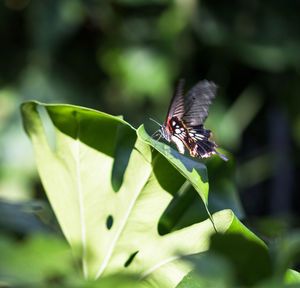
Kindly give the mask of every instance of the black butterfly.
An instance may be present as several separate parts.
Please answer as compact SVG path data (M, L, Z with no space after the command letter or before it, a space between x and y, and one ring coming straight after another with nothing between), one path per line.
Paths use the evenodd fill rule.
M210 139L212 135L211 131L204 128L203 124L208 116L209 112L209 106L213 98L215 98L217 86L212 82L205 80L201 81L198 83L183 96L183 91L184 81L182 78L178 83L169 108L165 122L161 127L159 131L162 137L166 139L169 142L173 141L176 145L178 150L183 155L186 147L189 151L192 157L207 158L214 154L218 155L225 161L229 160L227 157L216 150L217 144Z

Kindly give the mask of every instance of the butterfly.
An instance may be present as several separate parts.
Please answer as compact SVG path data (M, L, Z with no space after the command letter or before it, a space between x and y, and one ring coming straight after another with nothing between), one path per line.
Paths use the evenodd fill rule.
M158 142L162 136L167 142L174 142L178 150L183 155L186 147L192 157L207 158L215 154L219 155L225 162L229 159L227 157L216 150L217 144L211 139L212 135L212 132L204 127L204 123L209 113L209 107L216 95L217 86L212 82L205 80L199 82L184 95L183 91L185 79L181 79L178 83L169 107L164 125L160 125L159 133L160 131L160 136Z

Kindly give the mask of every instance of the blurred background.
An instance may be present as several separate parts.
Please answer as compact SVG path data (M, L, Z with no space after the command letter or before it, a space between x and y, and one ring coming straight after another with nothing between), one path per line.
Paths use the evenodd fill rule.
M36 171L31 145L22 128L19 105L24 101L33 99L49 103L67 103L85 106L116 115L122 114L126 120L137 127L144 122L150 132L158 129L149 120L149 116L163 123L177 79L185 77L187 89L203 78L213 81L220 87L205 126L213 131L216 142L230 154L229 164L218 160L207 160L211 191L211 211L232 208L248 227L257 233L268 242L299 227L300 205L299 183L300 161L299 147L300 143L300 34L299 1L268 0L264 1L250 0L237 1L157 0L72 0L3 0L0 5L0 211L0 230L10 237L22 237L38 230L58 229L54 221ZM197 221L198 202L188 200L184 209L189 212L189 223Z

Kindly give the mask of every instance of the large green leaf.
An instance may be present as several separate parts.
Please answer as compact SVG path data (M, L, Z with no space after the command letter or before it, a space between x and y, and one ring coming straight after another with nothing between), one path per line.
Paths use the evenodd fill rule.
M160 218L175 192L179 189L185 180L174 167L159 153L152 159L151 147L138 138L134 129L120 118L93 110L69 105L48 105L35 102L27 102L22 105L24 126L32 141L38 170L46 192L63 232L73 249L82 259L84 275L92 279L120 273L129 275L134 274L152 286L163 287L175 287L179 282L191 269L191 263L182 260L183 256L196 254L208 249L210 236L215 233L212 222L208 220L162 236L158 232L157 225ZM171 160L168 153L168 158L181 174L192 181L194 187L206 199L208 184L201 181L206 167L201 162L198 166L177 153ZM214 214L213 219L218 232L234 231L246 234L255 241L259 241L254 235L241 225L229 209ZM49 146L40 116L37 109L39 105L47 110L55 129L56 149Z

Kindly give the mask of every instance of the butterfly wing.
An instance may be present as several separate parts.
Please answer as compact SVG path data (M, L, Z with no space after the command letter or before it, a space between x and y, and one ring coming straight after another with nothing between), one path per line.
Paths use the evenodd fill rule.
M204 128L203 125L198 125L200 126L195 126L190 129L189 132L190 137L195 141L191 143L190 151L193 157L194 156L200 156L201 158L205 158L209 157L213 154L217 154L218 155L225 161L229 160L228 159L227 157L216 150L217 146L215 142L210 139L211 135L211 131Z
M204 122L208 116L209 112L209 107L213 98L215 98L217 86L212 82L205 80L200 82L193 87L184 97L183 92L184 81L182 78L178 83L169 108L166 119L165 124L161 126L161 136L165 138L167 141L175 143L180 153L184 154L184 145L188 149L192 157L206 158L211 156L213 154L218 154L223 160L228 161L227 157L216 150L217 145L211 139L210 141L211 132L205 129L203 125Z
M184 114L182 117L183 122L185 123L187 127L197 126L203 124L208 116L209 112L209 107L212 102L212 99L215 98L217 87L214 83L206 80L201 81L188 91L184 98Z
M176 117L180 120L183 117L185 109L184 102L183 93L184 79L180 79L178 83L171 101L167 115L166 120L166 124L168 121L168 119L170 119L174 117Z

